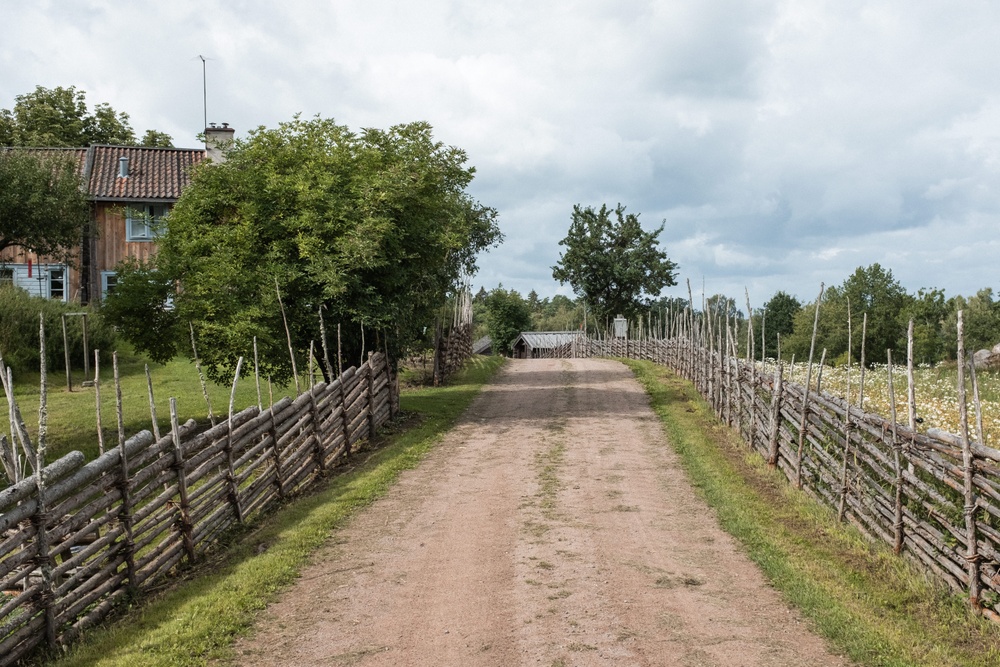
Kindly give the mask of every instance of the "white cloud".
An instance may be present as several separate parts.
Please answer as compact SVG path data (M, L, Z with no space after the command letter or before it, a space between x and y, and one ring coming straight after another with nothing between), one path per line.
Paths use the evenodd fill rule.
M550 278L573 205L625 204L651 228L666 219L662 239L685 279L738 297L746 286L760 303L780 288L810 300L819 282L838 284L860 265L878 261L892 270L908 289L935 285L960 294L996 284L995 240L1000 224L1000 95L993 84L1000 60L995 44L1000 8L985 2L956 9L942 0L701 1L681 0L552 2L444 0L410 3L376 0L329 3L314 0L144 3L104 0L58 3L44 0L5 7L6 36L0 47L0 108L37 86L74 85L88 92L89 103L107 102L130 115L137 132L151 127L171 133L179 145L192 145L203 120L201 54L208 58L208 120L229 122L241 133L259 125L273 126L299 112L335 118L355 128L427 119L440 140L465 148L479 172L471 193L498 210L508 242L482 259L478 283L550 294L560 289Z

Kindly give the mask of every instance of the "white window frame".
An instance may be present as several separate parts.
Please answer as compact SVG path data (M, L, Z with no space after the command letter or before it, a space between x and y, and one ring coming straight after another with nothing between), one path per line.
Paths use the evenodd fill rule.
M166 204L143 204L126 207L126 240L130 242L155 242L162 232L162 221L169 208Z
M51 266L47 269L48 277L48 298L65 302L67 299L67 292L68 272L64 265L54 265L56 266ZM53 291L52 287L53 283L53 273L57 273L55 272L61 273L62 289L62 295L58 297L53 296Z
M117 283L117 272L113 271L101 271L101 294L103 299L108 293L108 282L110 278L112 281L112 291Z

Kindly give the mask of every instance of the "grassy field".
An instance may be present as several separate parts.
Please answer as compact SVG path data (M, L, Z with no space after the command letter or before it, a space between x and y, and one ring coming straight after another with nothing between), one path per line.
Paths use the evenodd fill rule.
M50 664L62 666L174 666L228 664L233 658L233 640L250 629L255 617L282 588L292 583L311 553L328 539L331 531L353 513L381 496L403 470L414 467L452 425L503 361L497 357L479 357L445 387L414 390L402 395L401 406L409 420L396 425L398 432L380 437L377 447L354 458L352 466L326 481L316 492L293 501L235 540L211 561L187 573L150 600L138 601L125 617L95 630L66 656Z
M96 392L94 387L81 388L82 372L74 374L73 392L66 392L65 372L48 373L49 462L73 450L80 450L90 460L98 455ZM186 359L177 358L165 365L149 364L154 390L154 402L161 434L168 432L170 427L169 398L177 398L179 417L182 423L188 418L207 423L208 409L194 363ZM119 361L123 401L123 417L126 438L142 430L153 430L144 360L133 355L123 354ZM111 363L101 363L101 419L106 448L117 446L116 398ZM35 374L23 374L15 379L15 398L33 439L37 436L38 414L40 389L39 376ZM258 403L252 365L238 384L235 405L237 411ZM213 414L217 417L227 414L231 387L207 383ZM0 408L4 417L0 423L0 432L6 433L8 404L5 395L0 390ZM295 388L273 387L274 400L293 393ZM262 386L263 405L268 405L268 387L264 379Z
M749 452L733 431L721 426L690 384L663 368L646 362L627 362L646 389L651 402L692 481L715 510L723 527L740 541L777 590L808 617L816 629L855 662L870 667L941 666L985 667L1000 664L1000 627L971 616L961 600L886 549L870 544L851 528L837 522L834 513L793 489L779 472L769 469L755 453Z
M924 420L917 430L925 431L929 428L939 428L951 433L960 433L960 417L956 366L952 364L916 367L914 374L916 416ZM1000 372L990 371L977 373L977 378L982 405L985 444L1000 448ZM865 370L864 407L866 411L889 417L891 412L889 389L889 367L883 364ZM856 364L848 371L846 366L823 366L821 388L825 391L841 397L846 395L849 378L852 403L857 404L859 394L860 370ZM906 370L904 366L894 366L892 373L898 421L907 423L908 397ZM791 375L796 382L804 383L807 375L807 363L796 363L793 370L786 368L786 379ZM967 376L967 394L970 428L975 432L971 382ZM818 366L814 366L812 375L813 389L819 375ZM773 373L773 365L768 364L762 369L769 374Z

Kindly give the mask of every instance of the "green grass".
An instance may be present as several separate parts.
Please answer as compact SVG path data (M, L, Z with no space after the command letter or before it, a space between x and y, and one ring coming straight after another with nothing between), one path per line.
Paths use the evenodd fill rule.
M647 362L626 361L649 394L652 407L662 420L669 442L676 449L691 480L718 514L722 526L743 544L750 558L759 565L770 581L832 644L859 664L875 666L986 666L1000 664L1000 628L970 615L959 598L933 582L891 551L868 543L857 532L837 522L834 513L793 489L779 472L769 469L757 454L748 451L731 430L721 426L690 384L667 370Z
M414 467L453 424L503 360L479 357L446 387L422 389L404 394L400 403L404 411L416 415L415 424L389 437L363 461L356 458L354 468L327 481L320 491L292 502L269 517L218 556L214 562L196 569L187 581L175 585L151 601L139 604L128 612L127 618L112 622L94 632L55 665L148 666L187 666L234 660L233 640L249 631L257 614L284 588L293 582L311 553L321 546L348 516L383 495L403 470Z
M99 454L97 431L95 389L82 387L83 371L79 369L73 375L73 392L66 392L65 371L48 373L49 454L47 460L51 462L73 450L82 451L90 461ZM194 363L179 357L164 365L150 363L157 417L161 433L168 433L170 426L169 398L176 397L181 424L189 418L207 424L208 410ZM120 354L119 365L123 399L123 420L127 438L142 430L152 430L152 426L144 359L127 353ZM15 398L33 440L37 437L40 374L36 373L23 373L15 379ZM117 422L112 363L101 362L101 418L106 448L117 446ZM237 412L258 402L251 363L238 385L235 406ZM206 382L215 418L227 414L231 387ZM294 393L294 388L273 387L275 400ZM0 389L0 413L7 415L8 406L5 394ZM266 378L262 378L262 397L265 407L269 402ZM0 432L8 431L4 420Z

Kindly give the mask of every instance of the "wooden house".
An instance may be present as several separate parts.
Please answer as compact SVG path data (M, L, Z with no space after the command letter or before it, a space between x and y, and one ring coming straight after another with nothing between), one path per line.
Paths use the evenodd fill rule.
M79 160L81 181L91 203L91 226L68 264L15 247L0 252L0 282L12 282L33 294L49 298L86 303L99 300L116 286L116 266L126 258L149 259L156 251L156 239L163 231L162 220L190 182L194 168L208 158L218 163L224 160L223 150L232 139L234 131L224 124L206 128L207 149L161 148L97 145L79 149L24 149L32 151L68 151Z

